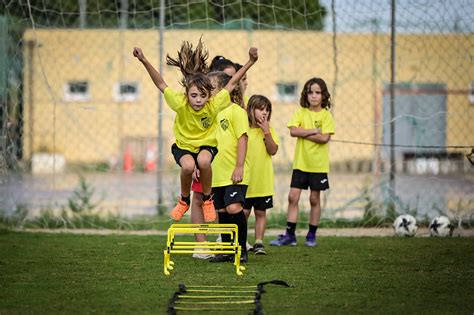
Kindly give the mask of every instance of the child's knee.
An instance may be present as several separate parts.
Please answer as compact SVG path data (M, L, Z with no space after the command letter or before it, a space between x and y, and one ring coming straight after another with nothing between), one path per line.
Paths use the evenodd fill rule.
M299 202L299 195L294 194L290 193L288 196L288 201L290 204L294 204Z
M205 154L200 154L197 159L198 165L200 170L205 169L210 169L211 167L211 160L212 160L211 156L209 156Z
M195 163L192 161L182 161L181 164L181 171L186 174L192 174L194 170L195 166Z

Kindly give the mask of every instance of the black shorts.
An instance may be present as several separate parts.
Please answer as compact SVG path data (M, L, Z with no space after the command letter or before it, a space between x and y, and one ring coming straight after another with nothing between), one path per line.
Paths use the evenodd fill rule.
M217 154L219 150L215 147L209 146L201 146L199 151L198 153L194 153L180 148L174 143L171 148L171 152L177 164L181 166L179 162L179 161L184 155L188 154L192 156L197 166L197 157L199 153L203 150L206 150L210 152L212 156L211 161L212 163L212 161Z
M244 209L251 210L253 206L255 211L256 210L262 210L264 211L268 209L273 208L273 197L271 196L267 196L265 197L260 197L246 198L244 204Z
M228 185L230 186L217 187L213 187L212 190L215 210L223 209L229 205L236 203L241 203L242 205L245 201L245 197L247 189L247 185Z
M311 190L320 191L324 190L329 189L329 182L328 178L327 173L315 173L305 172L300 170L294 169L292 175L291 183L290 187L297 188L305 190L309 187Z

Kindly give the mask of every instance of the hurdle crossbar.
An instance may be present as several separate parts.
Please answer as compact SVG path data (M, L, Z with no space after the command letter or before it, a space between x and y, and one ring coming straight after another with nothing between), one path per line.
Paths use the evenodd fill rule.
M170 275L170 271L174 269L174 263L171 259L171 254L194 254L196 249L199 249L199 253L206 254L223 254L234 255L234 264L237 275L243 275L242 271L246 268L240 265L241 248L238 243L238 228L236 224L172 224L168 230L167 237L167 246L165 251L164 249L164 271L165 275ZM230 234L230 242L196 242L176 241L174 237L178 234Z

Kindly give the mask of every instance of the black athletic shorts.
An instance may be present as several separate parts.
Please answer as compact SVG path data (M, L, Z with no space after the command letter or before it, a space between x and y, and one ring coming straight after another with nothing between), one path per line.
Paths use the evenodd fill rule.
M181 166L179 162L179 161L184 155L189 154L194 158L196 164L197 166L197 157L199 153L203 150L206 150L210 152L212 156L211 162L217 154L219 150L215 147L209 146L201 146L199 151L198 153L194 153L180 148L174 143L171 148L171 151L174 158L177 164Z
M237 203L241 203L243 205L245 201L245 197L247 189L247 185L228 185L230 186L214 187L212 189L214 204L216 210L224 209L226 207L231 204Z
M328 178L327 173L315 173L305 172L300 170L294 169L292 174L291 185L292 188L297 188L306 190L308 187L312 190L320 191L324 190L329 189L329 182Z
M244 209L250 210L254 207L254 210L260 210L264 211L268 209L273 208L273 197L271 196L267 196L265 197L260 197L246 198L245 201L244 205Z

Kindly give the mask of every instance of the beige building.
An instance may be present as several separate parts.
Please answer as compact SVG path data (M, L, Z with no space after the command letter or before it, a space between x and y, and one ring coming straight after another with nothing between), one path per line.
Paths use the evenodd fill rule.
M121 161L128 147L136 161L143 160L146 151L156 149L160 118L162 122L164 148L163 154L166 164L174 163L169 149L174 139L172 132L174 114L163 101L161 118L159 114L159 93L143 67L132 55L133 46L141 47L150 61L159 68L160 39L158 30L30 30L25 33L24 65L24 157L27 161L37 152L55 152L64 156L68 164L107 162L111 160ZM369 162L386 158L386 154L375 145L387 140L389 100L385 84L390 82L390 37L386 34L338 34L333 42L333 34L321 32L166 30L163 40L163 52L175 56L183 39L196 43L201 34L211 58L218 54L240 63L245 63L249 46L254 46L259 48L259 60L248 73L249 83L247 95L262 94L270 98L273 104L272 124L281 137L281 148L275 159L275 163L291 163L295 141L290 136L285 125L297 108L302 86L310 77L319 76L326 80L334 99L333 112L336 124L336 133L331 144L331 159L333 163L357 160ZM469 88L474 79L474 67L471 59L474 54L474 35L444 35L398 35L396 39L396 81L402 85L397 91L397 99L424 104L419 111L397 112L397 143L414 143L421 145L432 145L431 139L442 139L435 142L441 146L472 145L474 104L469 101ZM162 74L168 85L179 88L180 73L177 69L164 65ZM410 117L416 119L417 134L404 134L403 122ZM419 126L422 122L426 124L421 134ZM424 106L436 102L436 107Z

